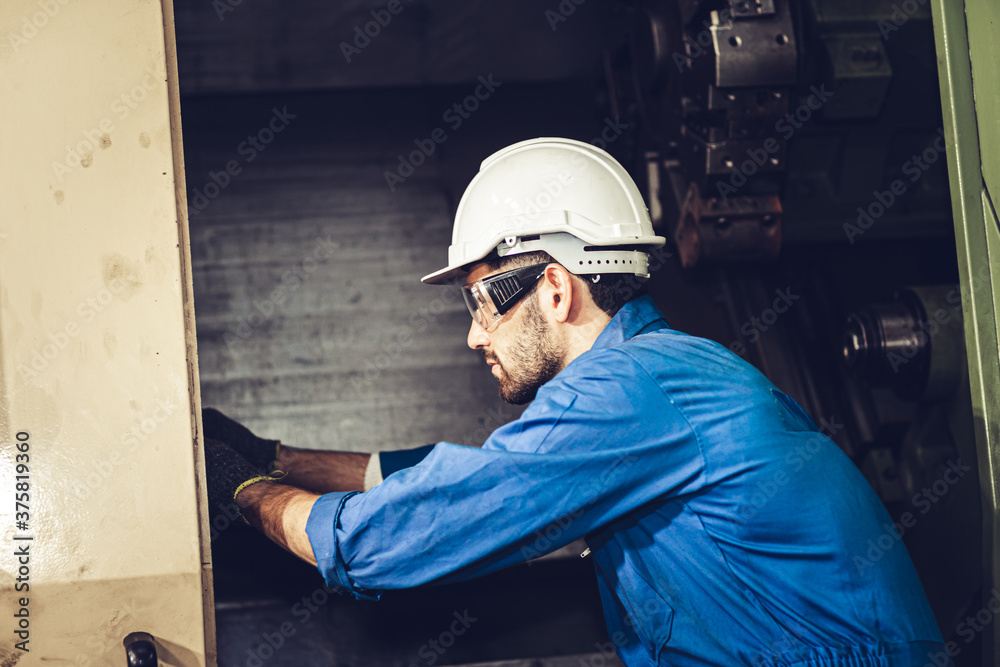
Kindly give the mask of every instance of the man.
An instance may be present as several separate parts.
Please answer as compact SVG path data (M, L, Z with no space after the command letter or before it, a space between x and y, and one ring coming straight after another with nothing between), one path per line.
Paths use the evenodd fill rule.
M530 404L520 419L499 427L480 449L444 442L409 453L372 455L298 450L259 439L215 411L205 411L208 487L215 504L236 500L244 516L272 539L318 568L329 585L356 598L378 598L379 591L474 578L584 538L595 567L609 634L627 665L922 665L944 646L905 548L899 544L874 563L862 557L892 521L855 466L800 407L750 365L715 342L672 331L649 297L637 293L648 273L648 255L665 241L654 234L640 193L621 165L594 146L564 139L537 139L512 145L487 159L459 203L448 267L422 279L432 284L460 279L473 318L467 345L483 353L506 401ZM280 475L259 475L276 451ZM256 460L252 463L215 438Z

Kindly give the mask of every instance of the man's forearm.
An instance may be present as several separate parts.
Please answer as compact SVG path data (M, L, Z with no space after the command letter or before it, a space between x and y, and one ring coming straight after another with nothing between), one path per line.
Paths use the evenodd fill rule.
M354 452L311 450L302 449L282 445L279 450L279 457L276 462L276 468L286 473L283 482L318 494L340 491L363 491L365 473L371 454Z
M306 525L313 506L320 496L302 489L274 482L258 482L248 486L237 494L236 501L244 517L274 542L309 563L315 566L316 561L306 530Z

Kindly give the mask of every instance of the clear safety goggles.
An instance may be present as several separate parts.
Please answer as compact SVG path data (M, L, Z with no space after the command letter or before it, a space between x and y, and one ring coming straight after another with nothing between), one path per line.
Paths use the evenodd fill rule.
M462 286L462 292L467 306L474 320L488 332L492 332L506 313L533 288L549 263L544 263L516 269L491 276Z

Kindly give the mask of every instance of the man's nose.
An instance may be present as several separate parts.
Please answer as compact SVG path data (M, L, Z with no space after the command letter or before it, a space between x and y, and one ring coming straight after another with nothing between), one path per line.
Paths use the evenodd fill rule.
M488 333L473 317L467 339L467 345L474 350L488 346L490 341Z

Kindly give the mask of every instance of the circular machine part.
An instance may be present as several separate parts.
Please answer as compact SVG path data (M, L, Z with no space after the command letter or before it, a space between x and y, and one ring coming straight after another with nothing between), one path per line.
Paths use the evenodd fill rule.
M848 316L845 326L842 353L845 364L870 387L890 387L901 399L913 401L940 400L954 391L961 376L965 362L961 304L956 285L927 287L907 287L896 292L893 303L868 306Z

